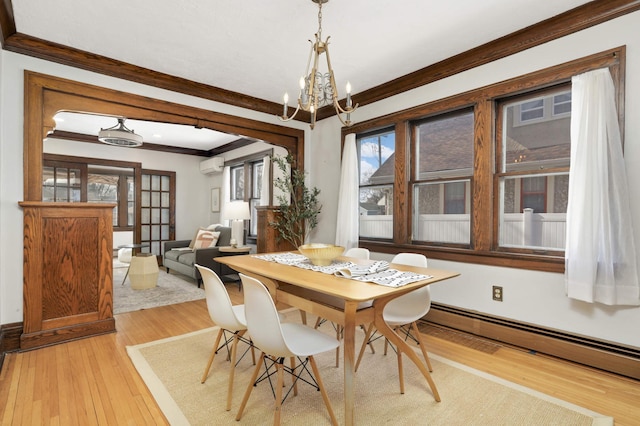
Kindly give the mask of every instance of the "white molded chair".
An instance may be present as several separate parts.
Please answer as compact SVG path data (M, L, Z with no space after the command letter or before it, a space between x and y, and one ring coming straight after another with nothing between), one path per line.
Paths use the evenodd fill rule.
M347 250L343 253L343 256L368 260L370 257L370 251L365 248L354 247ZM339 299L329 296L323 296L324 301L333 306L343 306L343 301ZM340 340L343 334L343 327L337 324L333 324L336 331L336 337ZM318 317L314 328L317 328L326 321L324 318ZM339 346L336 350L336 367L339 367L339 358L340 350ZM359 306L360 309L371 305L371 303L366 303L368 304Z
M429 312L431 304L431 299L429 286L424 286L394 299L385 306L383 313L383 317L385 321L392 329L396 330L402 326L409 325L407 332L407 337L413 328L413 336L417 342L425 359L429 371L433 370L424 344L417 326L417 321ZM427 268L427 258L423 255L415 253L398 253L390 263L409 265ZM373 322L368 329L356 363L355 370L357 371L359 365L366 347L375 331ZM404 385L401 353L397 351L400 385L401 393L404 393ZM385 356L387 352L387 341L385 338Z
M231 361L228 383L228 390L226 410L230 411L233 389L238 341L242 341L250 346L254 365L255 365L255 354L252 342L243 337L247 331L244 305L232 305L230 298L225 286L215 272L206 267L196 264L203 281L208 311L212 320L219 328L211 354L200 383L205 383L216 354L223 346L228 350L228 346L231 341L231 351L227 358ZM233 334L232 338L226 339L226 331ZM224 343L219 347L220 341L224 336Z
M275 365L277 376L277 385L271 387L275 392L276 404L274 418L274 425L280 425L281 405L283 401L282 392L285 371L294 377L293 385L294 395L297 394L297 379L303 371L308 371L306 365L310 364L314 375L308 383L315 382L322 395L325 404L329 413L332 424L337 425L337 421L327 394L319 374L314 355L335 349L339 345L339 341L325 334L310 327L297 323L281 323L275 304L266 287L258 280L239 273L242 282L245 302L247 326L255 344L262 351L261 357L267 370L265 374L271 382L271 374L267 371ZM236 418L239 422L261 368L260 362L258 363L249 382ZM291 358L291 368L285 366L284 362L287 358ZM294 368L295 358L299 360L301 364Z
M117 257L119 262L129 264L127 271L121 285L125 285L124 284L128 275L132 257L132 249L130 248L119 248Z

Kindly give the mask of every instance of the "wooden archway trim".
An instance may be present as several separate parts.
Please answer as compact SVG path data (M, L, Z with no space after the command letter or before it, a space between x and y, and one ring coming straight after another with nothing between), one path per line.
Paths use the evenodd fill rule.
M197 126L258 139L285 148L296 160L296 165L302 169L304 162L304 131L194 107L174 103L37 73L25 70L24 151L24 201L42 201L42 166L43 140L54 127L53 117L59 111L65 110L124 116L133 119Z

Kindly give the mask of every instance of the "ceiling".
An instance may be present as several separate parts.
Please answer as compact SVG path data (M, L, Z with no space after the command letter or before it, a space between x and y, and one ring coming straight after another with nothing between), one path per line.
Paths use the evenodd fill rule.
M318 27L318 6L311 0L284 0L254 1L223 0L194 2L189 0L116 0L89 3L85 0L12 0L16 32L167 74L279 104L284 93L297 94L299 78L304 72L312 38ZM331 0L322 7L322 38L330 37L331 61L339 91L343 91L348 80L356 93L375 87L584 4L588 0L458 0L454 1L402 0ZM143 135L165 134L152 142L169 145L181 143L184 147L207 149L227 143L229 136L211 134L208 142L202 142L202 129L180 129L179 141L171 136L169 128L147 128L147 124L126 122L128 127ZM90 126L97 133L101 127L114 125L98 124L96 116L88 116L89 124L73 120L58 123L61 129L73 132L76 126Z

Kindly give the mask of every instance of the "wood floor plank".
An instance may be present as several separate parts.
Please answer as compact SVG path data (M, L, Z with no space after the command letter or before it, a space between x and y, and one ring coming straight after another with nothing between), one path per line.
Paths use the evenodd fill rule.
M47 424L55 425L96 424L128 424L167 425L166 420L126 353L126 346L149 342L198 330L212 326L204 300L116 315L116 333L86 339L21 353L7 354L0 375L0 425ZM428 351L460 363L613 417L617 426L634 426L640 424L640 382L524 350L507 346L450 330L436 329L430 326L423 333ZM233 303L242 303L242 295L234 284L228 287Z

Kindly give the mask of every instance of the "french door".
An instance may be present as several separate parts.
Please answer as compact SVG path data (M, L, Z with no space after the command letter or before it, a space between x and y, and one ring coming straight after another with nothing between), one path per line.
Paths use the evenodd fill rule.
M162 259L162 252L163 242L175 240L175 188L176 172L142 169L141 174L140 197L140 243L149 245L140 250L144 253L151 253L155 255L160 263Z

